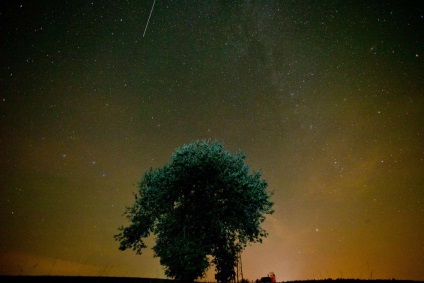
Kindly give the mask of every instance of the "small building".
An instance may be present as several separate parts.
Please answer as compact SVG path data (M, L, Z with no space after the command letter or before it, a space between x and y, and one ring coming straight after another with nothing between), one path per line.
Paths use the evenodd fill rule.
M269 275L269 276L271 279L271 283L276 283L276 277L274 272L270 272Z

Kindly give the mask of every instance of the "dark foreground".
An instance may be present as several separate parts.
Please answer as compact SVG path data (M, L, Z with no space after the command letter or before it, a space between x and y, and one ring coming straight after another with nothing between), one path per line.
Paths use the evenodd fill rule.
M0 276L0 282L9 283L21 282L26 283L34 282L51 283L55 282L60 283L123 283L172 283L176 281L169 279L142 278L124 277L104 277L82 276ZM376 279L372 280L350 279L323 279L319 280L310 280L288 281L284 281L279 283L424 283L424 281L404 280L397 280L393 279L389 280Z
M291 281L284 281L284 283L336 283L424 283L424 281L408 280L387 279L371 279L367 280L363 279L343 279L337 278L339 279L334 279L328 278L330 279L307 280Z
M9 283L31 283L35 282L46 283L93 283L173 283L175 280L165 279L136 278L128 277L105 277L83 276L0 276L0 282Z

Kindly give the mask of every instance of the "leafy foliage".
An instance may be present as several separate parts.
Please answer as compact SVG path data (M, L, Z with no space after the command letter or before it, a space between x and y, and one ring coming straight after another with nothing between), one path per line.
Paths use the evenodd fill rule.
M160 168L147 170L139 184L139 190L135 197L134 205L126 208L125 215L130 222L130 226L118 228L120 233L114 236L120 243L120 250L133 249L138 255L146 246L143 240L152 233L156 236L156 245L152 248L165 268L165 274L178 280L191 281L204 276L212 261L216 268L217 279L222 282L226 282L233 276L238 253L242 251L248 243L260 242L268 234L261 226L266 214L273 214L271 198L272 194L267 192L268 185L259 172L250 172L250 167L245 164L245 155L240 151L234 154L224 150L224 145L218 141L199 140L191 144L185 145L174 152L169 163Z

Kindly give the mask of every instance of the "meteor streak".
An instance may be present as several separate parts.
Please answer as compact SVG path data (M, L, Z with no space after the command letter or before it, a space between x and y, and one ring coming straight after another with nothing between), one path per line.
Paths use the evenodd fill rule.
M153 11L155 3L156 0L154 0L151 10L149 15L148 20L146 24L145 30L144 31L143 36L144 38L149 22L149 21Z

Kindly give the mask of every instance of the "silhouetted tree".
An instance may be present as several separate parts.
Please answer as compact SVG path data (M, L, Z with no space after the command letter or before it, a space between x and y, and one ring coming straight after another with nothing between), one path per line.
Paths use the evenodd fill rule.
M271 198L272 193L267 192L268 185L259 172L251 172L249 165L245 165L245 155L239 150L235 155L223 149L224 145L218 141L200 140L178 148L173 154L169 163L158 169L151 169L146 172L139 184L139 191L135 195L135 202L132 207L127 207L125 214L130 223L127 227L118 227L119 233L113 237L120 242L120 250L133 249L138 255L146 246L143 240L152 233L156 236L156 245L152 248L165 268L165 274L178 280L190 282L204 276L212 262L215 266L217 279L221 282L227 282L233 277L238 253L242 251L248 243L262 242L262 238L267 236L267 232L261 227L266 214L273 214Z

